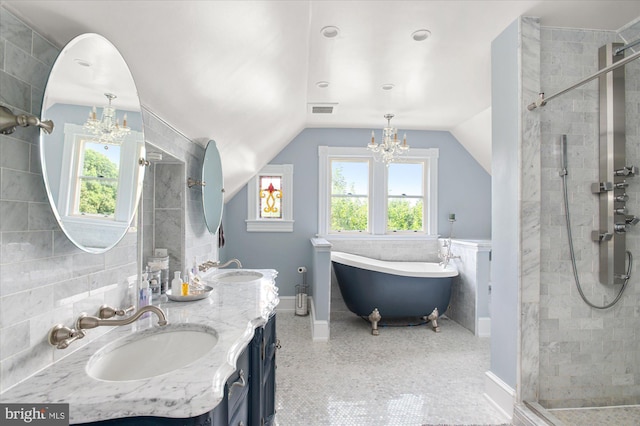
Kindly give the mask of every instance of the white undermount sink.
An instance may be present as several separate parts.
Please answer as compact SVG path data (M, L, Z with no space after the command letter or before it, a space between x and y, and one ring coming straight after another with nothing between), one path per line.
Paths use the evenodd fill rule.
M108 381L128 381L144 379L160 375L186 366L198 360L208 353L218 343L218 335L214 328L193 324L170 324L163 327L156 327L128 335L106 345L95 353L88 362L86 368L87 374L93 378Z
M265 275L257 271L245 270L235 270L227 272L221 273L214 275L211 279L215 281L222 282L250 282L259 280L263 278Z

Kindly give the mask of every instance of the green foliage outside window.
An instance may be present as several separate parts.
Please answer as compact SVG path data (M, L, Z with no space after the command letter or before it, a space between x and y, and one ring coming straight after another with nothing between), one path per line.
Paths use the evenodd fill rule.
M388 203L388 214L387 229L390 231L418 231L422 230L423 203L421 199L415 202L399 199L390 199Z
M112 216L115 214L117 191L117 185L119 169L107 156L93 149L86 149L84 152L84 162L81 180L79 210L80 214L94 214L106 216Z
M365 195L355 194L354 184L348 185L340 167L335 167L332 173L331 222L331 230L335 232L356 231L366 231L368 227L368 197ZM387 216L387 231L423 231L423 200L414 198L406 199L389 196Z

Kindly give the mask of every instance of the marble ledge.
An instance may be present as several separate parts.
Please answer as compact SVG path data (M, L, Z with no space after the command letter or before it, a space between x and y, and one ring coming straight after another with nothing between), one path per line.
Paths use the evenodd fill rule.
M70 408L70 423L81 423L125 417L148 416L179 418L194 417L214 409L224 398L224 383L236 369L236 361L253 337L255 329L265 324L279 302L275 278L278 273L274 270L258 270L265 275L262 279L250 282L213 283L214 274L207 275L205 279L214 289L208 298L190 302L178 302L170 301L157 304L165 313L170 324L188 323L214 327L218 334L218 341L215 347L198 361L162 375L140 380L115 382L95 379L87 375L84 367L92 355L106 344L128 336L132 333L156 326L157 318L154 314L131 325L117 327L90 343L71 353L40 372L0 394L0 403L68 403ZM217 270L224 273L230 270Z

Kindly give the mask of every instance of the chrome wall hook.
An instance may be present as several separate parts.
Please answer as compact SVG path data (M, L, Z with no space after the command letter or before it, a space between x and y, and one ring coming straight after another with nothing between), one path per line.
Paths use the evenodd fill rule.
M48 134L52 133L54 126L53 120L40 121L37 117L22 114L18 115L13 114L11 110L4 106L0 106L0 134L10 134L14 132L17 126L25 127L30 126L35 126L39 127Z

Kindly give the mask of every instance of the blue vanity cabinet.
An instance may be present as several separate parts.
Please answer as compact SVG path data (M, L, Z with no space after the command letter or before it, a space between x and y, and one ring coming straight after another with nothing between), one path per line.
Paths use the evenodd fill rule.
M247 347L239 358L236 364L236 372L227 380L226 387L225 396L228 415L226 424L230 426L249 426L250 398L249 396L252 388L251 378L253 374L250 361L251 349Z
M251 426L273 425L275 418L275 395L276 385L275 381L276 359L276 351L279 345L276 335L276 317L274 313L263 327L256 329L252 345L251 407Z

